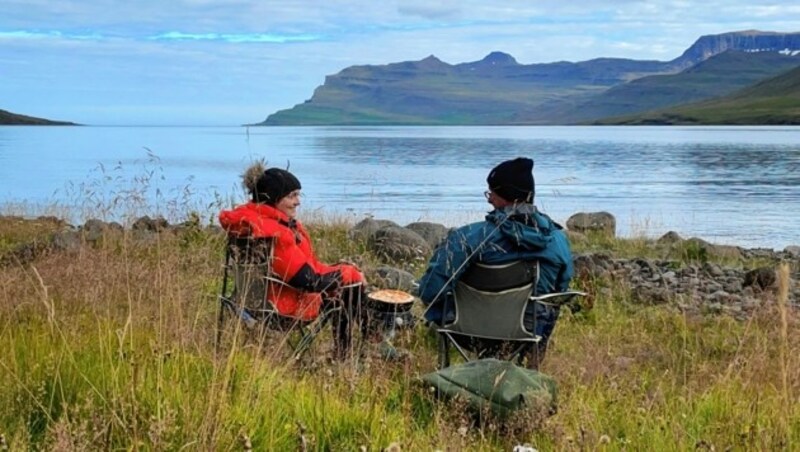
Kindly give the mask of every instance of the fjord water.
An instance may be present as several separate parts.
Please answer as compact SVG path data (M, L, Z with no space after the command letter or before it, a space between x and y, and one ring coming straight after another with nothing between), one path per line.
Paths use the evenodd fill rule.
M713 242L780 249L800 242L800 127L782 127L378 127L0 127L0 193L8 211L21 204L25 213L34 213L43 206L61 205L75 212L91 212L92 203L115 206L107 214L124 211L127 203L146 202L168 217L189 207L210 212L225 203L244 200L238 177L251 160L264 157L270 166L287 167L301 179L305 196L301 210L306 218L318 214L358 220L368 215L405 224L412 221L434 221L452 226L481 219L488 207L483 195L486 174L495 163L521 155L535 159L536 204L560 223L578 211L608 211L616 216L619 236L647 235L654 238L672 229L685 237L697 236Z

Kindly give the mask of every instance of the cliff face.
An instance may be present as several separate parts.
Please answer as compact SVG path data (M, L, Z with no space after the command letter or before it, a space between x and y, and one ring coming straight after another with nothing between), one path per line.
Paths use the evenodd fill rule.
M800 33L785 33L765 32L752 30L737 32L733 32L716 35L707 35L700 38L678 58L672 61L676 68L683 69L690 67L711 57L722 53L728 50L736 50L748 52L782 52L790 54L800 53Z
M743 31L701 37L679 57L671 61L643 61L615 58L600 58L576 63L563 61L543 64L519 64L512 55L494 51L479 61L450 65L432 55L422 60L379 65L352 66L326 78L325 83L317 88L310 99L294 107L271 114L261 125L428 124L488 125L501 124L567 124L586 120L589 112L594 119L605 115L636 112L671 104L680 99L674 85L683 81L656 81L649 95L654 104L636 94L623 110L613 108L616 101L594 106L597 96L613 88L650 76L676 74L710 58L730 50L745 52L744 60L755 52L780 52L791 55L800 53L800 33L785 34L755 31ZM741 72L750 65L763 63L745 61L737 67L707 71L706 77L713 83L714 77L725 77L731 88L754 82ZM717 91L690 86L685 89L694 92L692 100L700 100L714 96ZM764 77L775 74L765 69ZM657 86L664 83L673 84L665 87Z

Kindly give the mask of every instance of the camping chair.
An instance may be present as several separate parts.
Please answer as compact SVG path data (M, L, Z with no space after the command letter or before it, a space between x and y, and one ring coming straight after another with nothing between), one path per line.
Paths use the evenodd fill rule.
M264 333L269 330L287 333L299 332L299 339L293 343L290 339L291 334L287 334L287 341L293 350L295 359L300 358L331 318L341 307L323 306L318 317L312 320L305 320L280 314L267 298L267 289L269 284L277 284L289 287L286 283L271 273L271 262L273 254L273 240L269 238L257 238L229 236L227 244L219 310L216 341L217 349L221 343L226 313L241 321L245 329L252 332Z
M450 366L450 345L454 346L465 361L490 357L517 361L521 365L527 352L542 339L535 334L535 323L527 326L525 321L526 307L532 302L561 305L584 293L574 291L535 296L539 273L539 262L514 261L506 264L492 265L481 263L474 263L458 281L453 291L446 296L445 303L454 303L456 317L449 323L447 318L442 326L436 329L439 336L439 367L444 368Z

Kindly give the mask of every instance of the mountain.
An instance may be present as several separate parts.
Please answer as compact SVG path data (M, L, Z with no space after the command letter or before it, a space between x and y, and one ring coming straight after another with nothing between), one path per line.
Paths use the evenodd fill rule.
M720 124L743 125L782 125L787 124L800 125L800 66L780 75L758 83L729 95L706 101L620 118L612 118L597 122L601 124Z
M566 123L571 122L585 122L611 116L619 116L714 98L729 94L760 81L773 77L800 65L800 55L794 56L776 52L744 52L736 50L727 50L676 74L648 76L623 84L615 86L581 103L554 110L551 116L554 120Z
M537 116L542 105L570 98L580 98L601 92L611 87L646 74L664 72L668 63L617 59L600 59L577 63L561 62L543 64L521 65L508 54L494 52L479 61L450 66L432 55L420 61L396 63L379 66L353 66L326 78L325 83L316 89L311 99L290 109L280 111L268 117L263 125L378 124L500 124L519 123L521 117L528 121Z
M40 118L28 116L12 113L8 111L0 109L0 125L78 125L74 123L62 121L56 121Z
M763 66L771 63L759 61L759 52L794 54L800 51L800 33L788 34L752 31L702 36L679 57L671 61L644 61L615 58L601 58L580 62L559 62L524 65L504 52L492 52L480 61L450 65L432 55L422 60L378 65L352 66L326 78L324 84L316 88L311 98L289 109L278 111L256 125L285 125L454 124L477 125L506 124L563 124L634 111L641 111L685 101L712 97L752 83L757 71L746 70L752 56L752 65L765 71L764 77L775 75ZM607 91L655 75L673 75L681 73L690 84L704 85L697 80L707 77L711 80L720 75L729 81L708 91L703 89L693 95L691 86L678 93L660 85L681 84L680 79L670 79L641 81L627 91L615 92L606 98L598 97ZM709 70L703 75L682 74L708 59L730 50L740 50L739 68L729 74ZM584 108L605 103L609 111L593 107L589 116ZM638 93L645 93L652 100L638 101ZM625 101L624 96L632 97L636 102ZM783 64L788 59L775 58Z
M778 52L797 55L800 50L800 33L788 33L765 32L754 30L703 36L699 39L677 59L672 62L676 67L683 68L690 67L713 56L729 50L738 50L748 52Z

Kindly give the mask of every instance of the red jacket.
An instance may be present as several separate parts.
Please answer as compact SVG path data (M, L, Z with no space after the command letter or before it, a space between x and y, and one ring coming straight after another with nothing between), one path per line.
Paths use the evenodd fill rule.
M363 277L356 267L349 265L327 265L319 261L315 255L309 235L300 222L290 220L285 214L274 207L263 204L250 202L239 206L232 210L225 210L220 213L219 220L223 228L230 234L241 237L245 236L255 238L274 238L273 257L271 268L273 275L284 281L290 281L306 263L317 273L322 274L338 271L342 273L342 283L346 285L364 281ZM314 319L318 315L322 300L321 293L307 292L275 283L268 285L267 298L281 314L306 320Z

